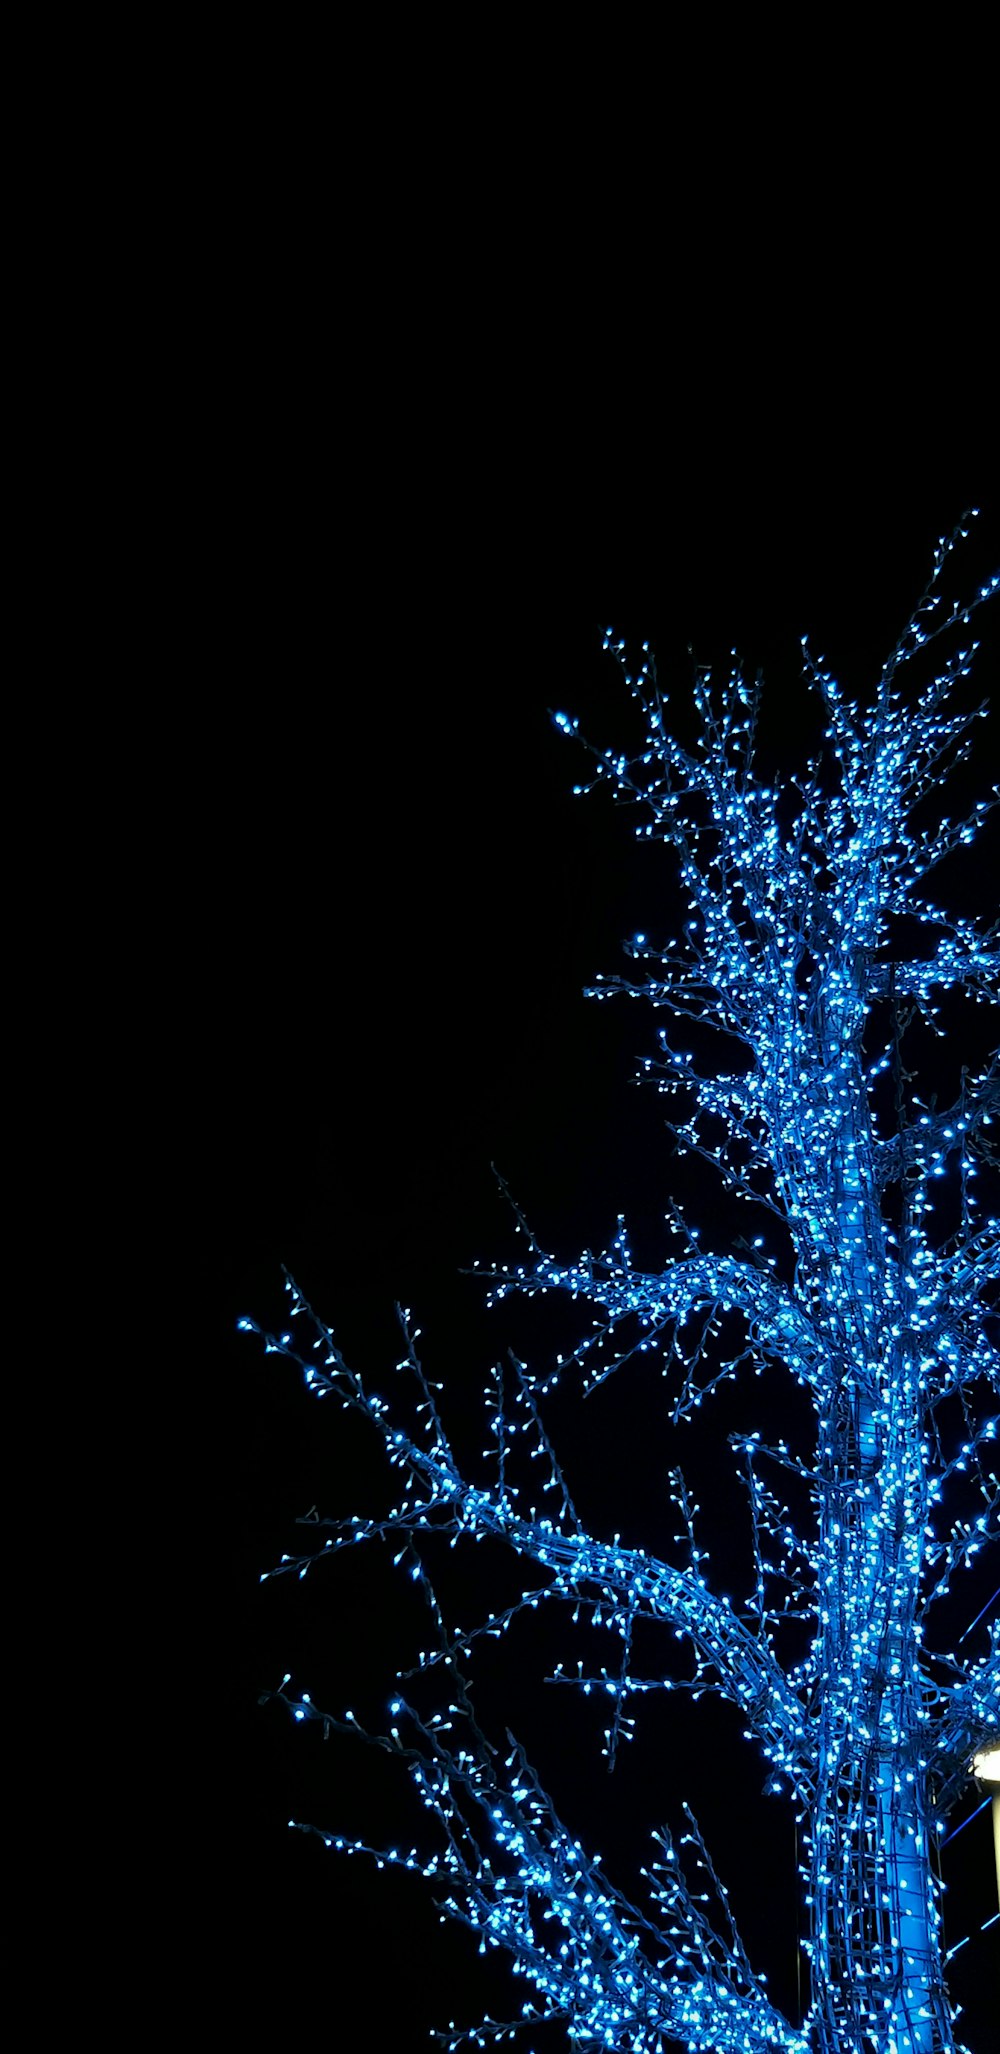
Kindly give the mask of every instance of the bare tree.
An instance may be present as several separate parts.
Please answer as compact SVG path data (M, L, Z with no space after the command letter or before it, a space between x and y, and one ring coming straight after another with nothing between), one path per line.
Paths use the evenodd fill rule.
M974 649L964 630L1000 579L953 604L942 593L964 525L938 547L929 584L866 704L847 703L827 667L803 649L804 675L826 709L822 747L787 787L763 784L754 767L761 680L695 674L699 737L690 749L673 738L649 651L632 668L609 634L644 723L638 752L590 751L592 776L644 810L639 831L674 850L687 903L676 937L633 937L634 976L597 984L597 998L629 991L695 1028L697 1059L663 1032L643 1071L663 1095L677 1148L705 1162L755 1230L725 1248L672 1209L664 1263L649 1273L636 1264L622 1220L607 1251L567 1263L547 1254L516 1207L524 1259L488 1272L491 1296L563 1292L590 1309L591 1326L556 1365L534 1373L514 1355L493 1371L487 1397L492 1470L477 1483L457 1459L405 1313L399 1409L367 1389L290 1277L291 1331L264 1342L300 1365L310 1390L364 1415L382 1439L399 1495L383 1518L312 1519L312 1546L271 1573L300 1575L358 1541L384 1540L428 1607L430 1647L399 1681L387 1730L366 1737L405 1763L437 1835L428 1850L368 1850L432 1879L445 1911L507 1954L531 1994L519 2018L441 2033L452 2050L562 2017L575 2045L658 2054L670 2044L731 2054L940 2054L956 2048L931 1842L965 1785L972 1752L1000 1728L998 1624L971 1620L959 1651L936 1644L939 1604L955 1567L997 1541L1000 1513L990 1401L1000 1377L992 1331L1000 1231L978 1194L1000 1098L997 1056L966 1068L946 1110L920 1097L919 1040L955 999L996 1003L997 932L927 901L923 882L941 860L975 836L989 801L958 822L939 814L941 781L970 754L982 708L962 710ZM811 1994L801 2025L781 2016L739 1937L716 1869L693 1816L681 1841L659 1830L643 1908L628 1902L557 1814L519 1744L483 1732L468 1683L479 1642L504 1635L526 1610L562 1603L611 1629L614 1663L556 1679L607 1698L607 1762L633 1733L637 1699L653 1688L711 1691L737 1709L739 1728L765 1759L769 1790L795 1809L801 1832ZM811 1446L748 1434L733 1441L752 1512L753 1588L743 1604L717 1594L683 1474L672 1472L686 1548L676 1563L585 1531L542 1417L546 1394L576 1377L589 1391L639 1352L661 1359L675 1423L697 1412L718 1384L771 1363L792 1378L812 1408ZM430 1567L435 1547L487 1537L525 1560L526 1586L511 1605L461 1632L446 1622ZM353 1716L323 1709L281 1687L294 1718L357 1732ZM660 1628L663 1664L651 1680L635 1670L636 1634ZM934 1203L944 1179L955 1194L955 1218Z

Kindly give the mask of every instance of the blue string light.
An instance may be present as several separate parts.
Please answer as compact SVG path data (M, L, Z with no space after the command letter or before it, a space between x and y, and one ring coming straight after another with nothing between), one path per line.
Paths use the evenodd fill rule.
M645 721L641 753L592 750L592 777L644 811L637 832L674 850L686 901L674 939L636 932L627 950L642 975L598 981L593 997L636 996L717 1035L717 1068L673 1045L667 1030L641 1072L664 1098L677 1149L708 1165L761 1231L722 1252L674 1209L667 1215L668 1259L652 1274L636 1265L622 1219L607 1250L566 1264L545 1253L515 1206L525 1259L485 1271L492 1301L556 1290L593 1309L593 1327L554 1367L534 1375L516 1359L493 1371L486 1396L492 1483L470 1482L451 1447L408 1315L401 1315L409 1412L369 1392L290 1277L285 1282L302 1341L238 1323L301 1367L309 1390L365 1416L382 1440L400 1495L384 1518L322 1521L322 1544L269 1572L302 1576L346 1547L383 1538L428 1607L431 1642L391 1699L388 1731L365 1736L403 1761L437 1835L433 1852L400 1852L323 1832L326 1845L420 1873L439 1888L443 1910L504 1954L531 1994L516 2018L441 2033L448 2049L496 2044L546 2019L563 2018L573 2045L660 2054L673 2044L710 2054L957 2054L931 1842L965 1788L972 1751L1000 1726L1000 1635L996 1618L974 1620L980 1651L962 1659L934 1633L952 1577L999 1537L995 1404L1000 1374L986 1315L1000 1275L1000 1226L978 1195L1000 1103L995 1054L943 1110L918 1098L909 1050L921 1026L939 1034L944 994L996 1003L997 935L923 897L930 870L977 834L989 802L926 827L946 773L970 757L978 716L958 703L976 648L961 632L1000 580L951 605L940 588L965 524L937 547L931 581L866 705L848 702L824 662L803 646L804 675L826 709L823 746L787 791L759 782L753 767L761 687L735 666L722 686L696 672L697 742L673 740L648 646L632 673L623 641L605 636ZM809 1924L810 2007L800 2027L782 2018L739 1938L719 1875L692 1814L680 1839L657 1832L644 1910L628 1902L562 1823L520 1746L498 1751L480 1730L465 1678L481 1641L504 1636L526 1609L559 1605L611 1634L615 1659L592 1674L556 1668L556 1681L609 1704L603 1749L610 1766L635 1729L634 1708L650 1690L711 1691L734 1706L767 1765L767 1788L795 1809ZM733 1440L752 1511L754 1588L743 1604L717 1593L684 1476L670 1484L684 1550L681 1566L584 1531L542 1417L541 1400L574 1377L589 1391L640 1352L660 1360L676 1422L692 1418L720 1383L773 1362L801 1386L816 1422L808 1455L754 1433ZM519 1599L462 1632L445 1624L427 1562L439 1540L498 1540L532 1567ZM285 1679L276 1693L297 1721L359 1734L354 1712L324 1713ZM642 1622L662 1632L665 1670L650 1680L632 1672L634 1629ZM964 642L916 692L906 668L947 631ZM926 953L900 952L897 935L927 929ZM958 1222L945 1231L936 1206L945 1179ZM559 712L555 724L579 743L577 720Z

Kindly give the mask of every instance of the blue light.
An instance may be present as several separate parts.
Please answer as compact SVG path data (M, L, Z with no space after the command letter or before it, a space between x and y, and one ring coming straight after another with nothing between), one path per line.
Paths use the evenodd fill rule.
M955 650L917 690L906 666L1000 588L991 578L968 603L941 596L962 527L937 547L931 581L866 702L850 701L803 641L803 675L826 709L823 753L786 792L759 781L752 767L758 694L735 662L723 684L696 673L700 744L683 748L667 734L652 656L627 670L624 642L604 636L646 723L638 756L592 750L593 778L644 809L647 833L674 852L685 898L667 909L666 943L634 933L648 977L599 979L591 997L639 996L740 1054L731 1072L673 1044L669 1028L638 1073L661 1097L678 1154L694 1156L753 1217L731 1248L668 1205L662 1267L640 1269L621 1218L605 1251L568 1261L547 1255L518 1212L523 1260L485 1270L493 1301L554 1291L594 1310L594 1325L556 1364L533 1371L513 1357L487 1384L489 1486L465 1478L406 1322L398 1407L366 1390L290 1277L292 1310L312 1339L308 1361L286 1334L263 1345L298 1362L313 1395L334 1395L374 1427L401 1493L388 1516L327 1522L322 1545L270 1573L298 1575L349 1545L391 1536L430 1620L412 1691L388 1706L406 1725L372 1737L404 1762L439 1844L429 1856L322 1835L328 1845L415 1870L445 1886L444 1909L506 1955L534 1991L522 2021L565 2020L575 2043L647 2054L678 2044L705 2054L951 2054L957 2049L930 1846L966 1788L972 1752L1000 1727L1000 1624L979 1614L952 1649L936 1633L950 1577L1000 1538L995 1406L1000 1370L984 1313L1000 1276L1000 1222L979 1190L1000 1095L997 1065L965 1066L954 1105L919 1097L917 1023L939 1035L943 997L997 1003L997 937L923 897L927 874L978 831L984 807L956 822L937 805L946 773L966 759L977 714L960 706L975 647ZM612 1768L651 1690L709 1691L732 1705L763 1762L767 1792L798 1820L811 1999L801 2027L781 2017L732 1924L723 1882L690 1814L680 1838L657 1831L641 1911L628 1902L558 1817L520 1747L501 1754L479 1729L465 1678L484 1640L503 1640L527 1611L559 1607L600 1645L593 1673L557 1664L552 1682L604 1707L603 1753ZM721 1594L683 1473L670 1472L675 1541L664 1558L585 1531L545 1427L540 1401L559 1383L593 1389L638 1356L660 1360L673 1424L696 1419L722 1385L771 1365L792 1379L815 1416L811 1448L733 1436L750 1512L749 1596ZM430 1572L436 1543L501 1542L529 1566L522 1592L509 1608L461 1631L444 1625ZM277 1697L330 1732L361 1731L357 1718L286 1698L287 1674ZM663 1649L660 1674L633 1673L633 1631L640 1621ZM895 934L930 927L929 955L893 953ZM450 2025L450 2049L489 2040ZM929 1190L959 1224L939 1228Z

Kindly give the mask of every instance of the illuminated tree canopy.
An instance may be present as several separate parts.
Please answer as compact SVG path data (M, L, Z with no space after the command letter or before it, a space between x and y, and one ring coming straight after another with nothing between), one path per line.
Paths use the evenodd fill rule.
M630 976L597 981L594 998L641 997L669 1019L643 1069L682 1156L695 1158L746 1213L748 1235L717 1246L711 1228L668 1206L662 1264L643 1269L621 1218L605 1251L566 1262L548 1254L515 1204L521 1259L483 1271L492 1300L559 1293L588 1314L560 1357L535 1370L512 1354L492 1372L485 1399L488 1462L475 1473L458 1455L408 1313L392 1400L369 1389L289 1276L290 1330L262 1339L301 1368L308 1388L368 1420L393 1471L395 1503L377 1516L310 1517L310 1547L268 1573L301 1576L348 1548L383 1542L426 1613L425 1649L368 1740L405 1764L426 1813L427 1845L377 1849L317 1827L329 1845L406 1867L429 1879L444 1910L506 1956L525 1991L519 2014L441 2031L448 2049L518 2039L559 2018L577 2047L661 2054L674 2045L713 2054L941 2054L962 2047L948 1991L932 1840L966 1786L972 1753L1000 1729L1000 1629L975 1619L953 1647L936 1630L954 1570L998 1541L996 1322L1000 1220L989 1210L1000 1081L996 1052L965 1068L946 1108L921 1094L920 1038L943 1032L956 1004L996 1005L999 932L926 898L926 879L949 854L974 840L992 798L953 820L941 787L973 753L985 707L967 702L972 617L1000 582L948 599L964 525L938 546L929 585L866 701L853 703L804 643L802 674L824 709L823 743L794 780L768 785L755 768L762 681L695 671L696 742L677 741L652 657L608 636L642 722L637 750L587 749L588 778L639 809L638 833L674 852L684 905L674 933L633 935ZM762 1758L769 1791L798 1818L811 1990L801 2024L781 2016L728 1913L723 1851L708 1848L693 1815L683 1836L655 1831L642 1904L629 1902L554 1807L520 1744L481 1727L472 1679L480 1645L505 1637L528 1610L558 1614L602 1626L613 1654L593 1671L560 1661L554 1680L607 1703L604 1755L612 1768L651 1691L710 1692L737 1709L736 1731ZM674 1424L694 1418L721 1385L771 1367L793 1381L812 1434L730 1436L752 1526L752 1595L736 1602L717 1587L682 1470L670 1473L680 1541L673 1561L585 1530L545 1422L551 1394L626 1377L639 1354L661 1365ZM515 1601L460 1629L444 1614L434 1554L486 1540L525 1564ZM278 1695L297 1721L360 1733L351 1711L317 1706L286 1677ZM655 1675L637 1665L638 1641L660 1650ZM557 712L556 725L579 744L576 720Z

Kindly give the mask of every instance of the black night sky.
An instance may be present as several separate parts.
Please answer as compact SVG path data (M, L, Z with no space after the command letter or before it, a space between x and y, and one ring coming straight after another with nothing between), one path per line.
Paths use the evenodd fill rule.
M622 1211L651 1263L668 1191L704 1202L705 1191L676 1184L656 1098L631 1082L658 1022L638 1004L588 1005L582 985L621 966L620 940L638 927L668 932L675 898L666 858L632 839L637 815L570 792L586 766L547 715L564 706L600 744L632 733L619 671L600 651L604 625L652 646L681 724L690 720L690 656L724 665L733 646L769 680L763 747L780 775L815 728L796 665L803 633L851 688L871 681L923 586L935 540L985 488L975 454L956 447L923 472L874 438L859 465L834 433L774 462L765 426L726 448L711 438L677 470L666 417L610 441L582 419L569 437L573 474L544 446L523 459L483 447L450 465L445 512L428 430L383 469L381 431L349 492L331 480L332 523L290 500L235 576L238 663L211 769L212 860L196 917L207 1048L201 1193L215 1302L192 1370L218 1384L226 1410L225 1470L217 1508L228 1568L211 1589L228 1663L227 1719L216 1722L226 1816L218 1856L229 1940L220 1980L233 2044L340 2044L344 2010L368 2020L349 2042L419 2050L431 2023L515 2015L527 1993L460 1928L440 1926L427 1884L334 1855L285 1825L290 1814L379 1839L412 1838L406 1780L382 1756L302 1730L256 1700L286 1672L321 1705L380 1718L406 1625L386 1561L338 1561L302 1584L257 1578L299 1540L297 1515L364 1513L384 1492L378 1453L337 1411L309 1402L290 1367L234 1331L240 1313L282 1324L281 1264L287 1265L371 1383L391 1396L395 1300L413 1308L446 1417L475 1447L476 1406L489 1362L511 1343L534 1362L562 1344L564 1312L532 1302L490 1314L465 1267L515 1254L512 1222L490 1168L496 1163L544 1244L568 1256L605 1242ZM656 1824L693 1803L749 1944L778 2001L797 2016L795 1851L790 1811L761 1793L765 1770L724 1708L674 1697L639 1710L639 1737L609 1778L590 1708L541 1682L545 1662L579 1652L554 1612L546 1633L511 1638L482 1671L482 1723L519 1730L565 1817L628 1892ZM670 1442L659 1380L626 1369L599 1399L559 1405L552 1429L579 1504L600 1532L666 1545L665 1475L672 1460L689 1464L724 1588L739 1589L746 1513L725 1433L798 1416L780 1378L749 1384ZM985 1813L947 1856L949 1945L989 1914L993 1862ZM953 1973L975 2054L988 2054L982 1994L992 1934L964 1948ZM970 860L955 892L992 914L997 875L986 854ZM997 552L996 499L966 553L970 582ZM985 626L977 696L995 684L996 631ZM614 471L617 445L644 480L638 498ZM970 1574L970 1618L993 1588ZM481 1594L467 1582L457 1600L470 1621ZM591 438L603 454L583 487ZM564 2046L550 2030L524 2045Z

